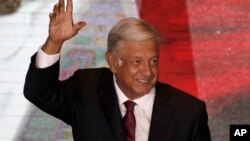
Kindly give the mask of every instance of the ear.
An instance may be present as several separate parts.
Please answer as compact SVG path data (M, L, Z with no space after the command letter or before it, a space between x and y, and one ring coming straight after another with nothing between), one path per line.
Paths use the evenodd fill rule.
M114 75L117 71L117 63L116 58L112 53L107 51L105 55L106 63L107 61L108 65Z

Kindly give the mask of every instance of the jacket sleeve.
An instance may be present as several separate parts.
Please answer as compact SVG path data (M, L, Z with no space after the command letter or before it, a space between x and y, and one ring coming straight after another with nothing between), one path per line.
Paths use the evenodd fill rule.
M73 106L74 108L75 99L77 99L77 95L79 94L77 87L77 83L76 82L77 80L75 76L70 77L69 79L64 81L60 81L58 80L59 74L59 61L53 65L47 68L42 69L38 69L35 64L36 60L36 54L35 54L31 57L31 61L26 77L24 87L24 96L31 102L45 112L57 118L58 118L71 125L71 121Z
M197 118L193 134L193 139L191 140L196 141L211 141L210 130L209 131L208 120L208 115L206 110L206 106L204 102L202 102L202 105L200 109L200 112L198 112L199 116L198 114Z

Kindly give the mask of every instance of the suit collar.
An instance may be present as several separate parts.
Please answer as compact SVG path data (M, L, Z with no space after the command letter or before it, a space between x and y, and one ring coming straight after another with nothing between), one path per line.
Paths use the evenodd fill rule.
M124 141L125 137L125 133L123 128L122 119L122 118L118 102L118 98L113 84L114 84L112 74L113 76L112 71L111 73L109 69L105 75L104 79L101 81L103 88L100 93L101 100L102 106L105 112L104 114L106 114L107 120L110 125L111 129L112 127L112 132L113 132L116 138L116 140L123 141Z
M172 120L174 113L174 108L170 105L168 103L169 99L170 101L171 96L168 91L168 87L163 86L163 84L161 83L157 83L156 86L156 92L155 99L153 107L153 111L152 115L150 128L149 135L149 141L153 141L166 140L166 136L171 119Z

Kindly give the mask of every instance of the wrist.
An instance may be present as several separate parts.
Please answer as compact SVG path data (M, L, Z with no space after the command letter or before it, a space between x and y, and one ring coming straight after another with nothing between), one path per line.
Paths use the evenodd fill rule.
M64 42L55 42L52 40L48 38L42 48L41 48L46 54L51 55L60 53L63 43Z

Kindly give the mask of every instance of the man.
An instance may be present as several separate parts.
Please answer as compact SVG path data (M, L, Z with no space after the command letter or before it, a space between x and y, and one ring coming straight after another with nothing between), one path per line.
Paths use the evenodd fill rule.
M210 141L210 134L207 122L207 115L205 103L169 85L158 82L158 66L160 39L159 33L153 28L141 20L133 18L127 18L122 20L112 28L108 36L108 49L105 58L110 68L86 69L82 69L75 72L73 76L64 81L58 81L59 71L59 55L63 42L77 34L78 30L85 26L86 22L79 22L75 25L72 20L72 0L67 0L66 12L64 8L64 0L59 0L59 3L54 6L53 13L50 14L49 35L46 42L38 52L32 57L30 67L27 74L24 90L25 97L44 111L62 120L72 126L73 136L75 141L175 141Z

